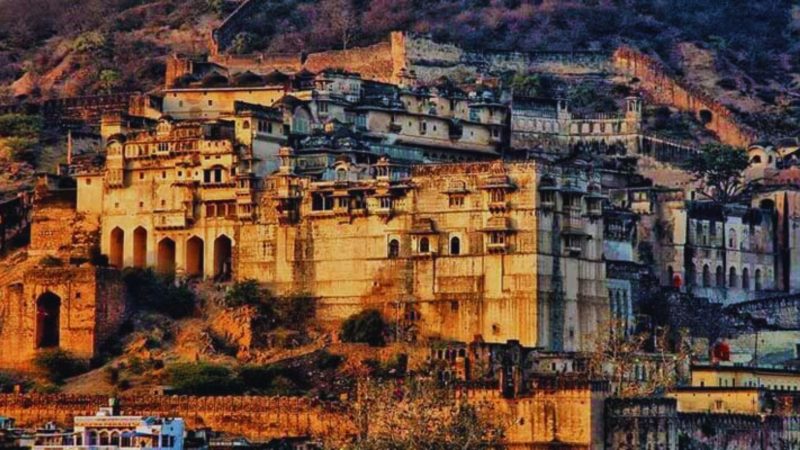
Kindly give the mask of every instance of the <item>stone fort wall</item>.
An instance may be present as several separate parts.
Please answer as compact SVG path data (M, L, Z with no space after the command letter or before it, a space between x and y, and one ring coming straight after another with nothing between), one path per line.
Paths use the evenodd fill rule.
M214 430L240 435L255 440L267 440L271 438L289 436L320 436L345 438L356 433L349 409L342 404L322 403L302 398L247 396L227 397L163 396L121 397L121 414L181 417L185 420L188 428L210 427ZM23 427L39 426L51 420L62 426L71 425L74 417L81 415L94 415L99 407L107 405L108 398L104 396L89 396L54 394L30 394L26 395L6 394L0 396L0 415L15 418L18 426Z
M292 55L278 54L228 55L221 52L211 54L209 61L225 66L235 72L248 70L265 73L274 70L293 72L306 68L314 73L330 67L360 73L365 79L396 83L401 82L401 69L411 72L422 82L432 82L443 76L452 77L496 75L506 71L541 71L569 76L573 75L584 76L607 73L613 70L609 55L601 52L483 52L467 51L455 45L438 43L427 37L401 32L392 32L387 40L365 47ZM167 77L168 82L189 71L191 66L171 58L168 62ZM231 25L223 25L227 30Z
M705 127L716 133L721 142L738 147L745 147L757 139L755 131L740 123L728 108L706 94L696 89L685 85L676 80L661 64L651 57L629 47L621 47L615 51L612 59L615 69L629 76L638 78L642 86L654 103L671 105L682 111L687 111L697 115L704 110L711 113L711 120Z

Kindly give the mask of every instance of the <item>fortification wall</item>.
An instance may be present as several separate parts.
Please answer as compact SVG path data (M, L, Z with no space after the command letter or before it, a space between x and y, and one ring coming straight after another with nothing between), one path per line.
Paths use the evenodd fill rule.
M204 397L182 396L139 396L135 397L121 397L121 414L143 415L178 416L186 420L187 428L210 427L215 430L243 436L256 441L285 436L306 436L346 437L356 434L349 410L343 404L323 403L297 397ZM61 426L71 425L74 416L95 414L98 408L107 404L107 397L54 394L50 395L31 394L27 395L0 394L0 415L15 418L18 426L25 427L38 426L51 419Z
M399 38L397 33L392 35L392 41L405 47L405 63L407 68L414 71L419 80L429 82L443 76L451 77L461 75L481 76L491 74L495 75L507 71L525 72L530 71L539 71L559 74L564 76L577 75L589 75L610 72L613 68L608 55L600 52L535 52L531 53L513 52L483 52L467 51L453 44L436 43L428 37L406 34Z
M443 76L452 77L496 75L506 71L542 71L567 76L576 75L583 76L610 72L614 69L608 54L597 52L540 52L532 53L510 52L471 52L452 44L437 43L426 37L400 32L392 32L386 40L369 46L313 53L304 57L299 54L289 55L261 54L238 56L212 52L209 61L225 66L233 72L249 70L262 73L277 70L292 72L305 69L315 72L328 68L336 68L358 73L367 79L385 82L399 83L402 68L413 72L418 80L425 83L432 82ZM179 60L167 62L167 86L176 78L191 69ZM224 50L224 35L240 21L232 17L215 33L219 47ZM259 0L249 0L249 4L255 4Z
M381 42L370 46L309 54L303 67L313 72L318 72L327 68L340 68L348 71L360 73L363 78L378 81L389 82L394 79L394 66L391 42Z
M676 80L660 63L649 56L629 47L621 47L614 52L612 60L615 68L628 76L638 78L642 87L653 102L670 105L682 111L690 112L698 116L704 110L710 112L711 120L706 124L706 128L716 133L721 142L738 147L745 147L757 139L755 131L744 125L740 124L729 109L703 92L685 85Z

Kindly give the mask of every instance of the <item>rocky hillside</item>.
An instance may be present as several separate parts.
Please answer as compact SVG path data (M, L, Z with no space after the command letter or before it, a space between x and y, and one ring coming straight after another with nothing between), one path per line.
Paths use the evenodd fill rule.
M611 50L624 42L658 57L679 76L722 100L751 124L773 135L796 135L800 120L800 7L789 0L740 1L736 0L272 0L255 9L240 28L230 52L238 53L260 51L296 53L368 44L384 38L389 30L401 29L430 34L437 40L457 42L470 49L533 51ZM244 0L75 0L68 7L56 0L0 0L0 104L17 96L79 95L115 90L146 90L158 86L163 73L163 57L170 52L206 53L208 33Z

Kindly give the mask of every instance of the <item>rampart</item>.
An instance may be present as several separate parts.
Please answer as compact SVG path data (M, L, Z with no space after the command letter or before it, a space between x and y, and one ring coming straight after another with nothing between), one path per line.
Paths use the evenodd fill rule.
M120 397L121 413L144 416L153 415L180 417L187 421L187 428L210 427L214 430L244 436L253 440L266 440L271 438L289 436L320 436L346 438L356 433L350 411L345 405L338 403L324 403L303 398L247 396L226 397L162 396ZM18 426L23 427L39 426L51 420L62 426L71 425L73 417L80 415L94 415L99 407L107 404L107 397L54 394L32 394L26 395L6 394L0 396L0 415L15 418Z
M796 294L791 295L786 294L777 296L763 298L731 305L729 309L739 315L749 315L753 317L766 320L769 325L777 328L789 330L796 330L800 329L800 295Z
M717 134L720 141L733 146L744 148L757 139L756 132L738 121L729 109L703 92L680 83L673 75L656 60L632 48L623 46L615 51L612 59L614 67L619 71L629 76L639 79L642 87L653 103L665 104L670 105L680 110L690 112L700 117L704 114L711 114L705 127Z
M141 96L141 93L119 93L107 95L71 97L56 98L43 101L0 105L0 115L13 113L22 114L40 114L50 125L62 125L79 122L98 124L102 115L108 112L129 112Z
M224 66L233 71L251 70L264 73L272 70L295 71L305 68L315 73L327 68L336 68L358 73L367 79L397 83L401 81L403 69L423 82L432 82L443 76L452 77L497 75L507 71L540 71L568 76L573 75L585 76L607 73L614 70L609 55L601 52L486 52L468 51L452 44L438 43L427 37L401 32L392 32L387 40L369 46L312 53L307 55L261 54L239 56L222 53L227 34L235 34L234 30L244 19L234 18L242 13L236 12L213 34L218 37L212 40L212 50L209 61ZM181 67L179 62L168 66L168 82L187 72L191 72L191 67ZM259 0L251 0L241 5L255 5Z

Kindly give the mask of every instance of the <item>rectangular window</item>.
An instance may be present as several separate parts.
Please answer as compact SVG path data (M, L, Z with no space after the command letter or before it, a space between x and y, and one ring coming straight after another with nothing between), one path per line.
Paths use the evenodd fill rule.
M451 195L449 198L449 206L452 208L456 208L463 207L464 203L464 196L462 195Z

